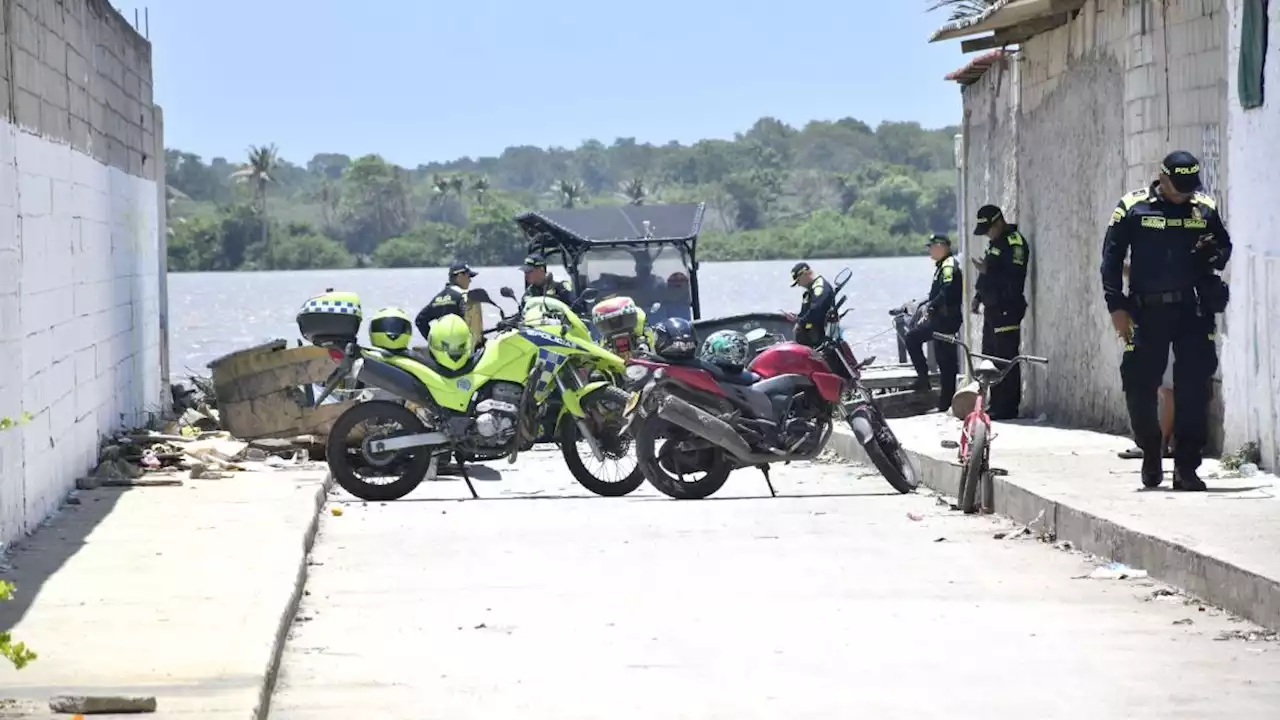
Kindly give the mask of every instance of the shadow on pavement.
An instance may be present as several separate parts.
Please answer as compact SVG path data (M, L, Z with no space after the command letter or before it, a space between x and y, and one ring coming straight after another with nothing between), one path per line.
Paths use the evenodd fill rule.
M129 492L131 488L100 488L77 493L76 504L65 503L53 518L40 526L29 536L15 542L5 556L4 565L0 570L0 578L17 586L11 601L0 602L0 628L11 629L25 616L44 585L57 572L84 546L89 535L116 506L123 494Z

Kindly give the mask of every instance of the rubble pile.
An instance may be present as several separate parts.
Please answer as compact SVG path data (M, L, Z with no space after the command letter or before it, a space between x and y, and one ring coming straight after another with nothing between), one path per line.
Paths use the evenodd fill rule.
M172 387L175 419L157 427L124 431L104 439L99 454L99 463L89 475L76 481L77 488L83 490L101 487L124 487L182 485L184 479L214 480L228 477L230 473L270 468L287 469L303 469L312 465L313 459L323 460L324 437L304 436L288 439L239 440L220 428L216 399L210 380L192 377L187 385L175 383Z

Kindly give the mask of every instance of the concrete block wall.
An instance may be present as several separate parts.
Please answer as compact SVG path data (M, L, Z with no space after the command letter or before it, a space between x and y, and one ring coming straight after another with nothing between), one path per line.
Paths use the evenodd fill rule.
M1272 2L1269 8L1269 33L1264 82L1264 106L1246 110L1239 105L1238 78L1242 0L1231 0L1228 4L1228 94L1226 102L1226 153L1231 159L1231 171L1224 184L1231 202L1227 219L1235 247L1228 274L1232 287L1232 301L1228 308L1222 340L1221 366L1225 449L1231 452L1248 442L1257 442L1261 451L1263 467L1273 470L1280 466L1280 234L1280 208L1276 188L1280 186L1280 166L1275 161L1275 152L1280 146L1280 3Z
M1069 24L1021 44L1017 120L1017 220L1033 247L1029 322L1024 322L1024 351L1050 357L1051 368L1024 373L1028 386L1026 410L1065 422L1125 433L1128 427L1119 378L1120 346L1109 326L1098 277L1101 243L1108 219L1122 193L1154 180L1161 157L1175 147L1200 154L1212 190L1226 170L1221 145L1225 93L1224 16L1221 0L1089 0ZM966 93L966 110L977 109Z
M0 432L0 544L23 536L57 507L76 479L94 466L100 436L124 426L137 425L147 413L162 409L159 242L162 233L157 173L164 165L153 117L150 45L103 0L6 0L3 4L5 115L0 121L0 317L0 416L31 419L15 429Z

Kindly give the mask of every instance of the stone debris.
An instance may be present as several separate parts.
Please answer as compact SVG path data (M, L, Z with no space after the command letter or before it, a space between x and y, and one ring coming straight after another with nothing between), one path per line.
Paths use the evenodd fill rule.
M55 713L88 715L93 714L127 714L154 713L157 709L157 699L153 696L83 696L67 695L65 696L55 696L49 700L50 710Z

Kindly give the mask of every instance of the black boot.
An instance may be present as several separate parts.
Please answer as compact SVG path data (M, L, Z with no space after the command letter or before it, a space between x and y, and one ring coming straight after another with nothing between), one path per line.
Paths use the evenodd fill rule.
M911 389L916 392L930 392L932 389L929 379L926 377L918 377L912 385Z
M1174 471L1173 490L1192 492L1202 492L1207 490L1207 485L1199 478L1195 468L1185 467L1175 467Z
M1142 482L1143 486L1147 488L1156 488L1162 483L1163 477L1162 455L1158 452L1153 452L1144 448L1142 459L1143 459L1141 474Z

